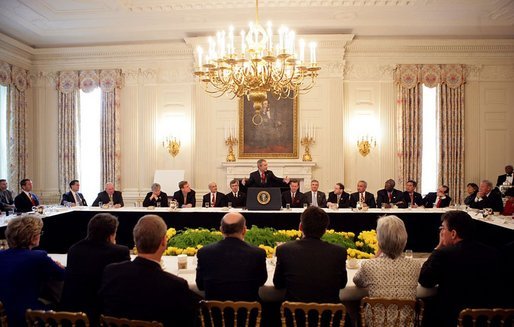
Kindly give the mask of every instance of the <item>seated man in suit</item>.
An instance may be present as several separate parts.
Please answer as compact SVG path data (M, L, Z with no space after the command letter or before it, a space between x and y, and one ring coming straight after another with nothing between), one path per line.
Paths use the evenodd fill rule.
M341 183L336 183L334 187L334 191L330 192L328 197L327 204L329 208L333 205L336 205L338 209L339 208L349 208L350 204L349 203L349 199L350 195L348 193L344 192L344 185Z
M500 186L504 184L506 182L510 184L511 185L513 185L513 167L512 165L508 165L506 166L505 167L505 174L501 175L498 176L497 182L496 186Z
M226 196L222 193L217 191L217 185L215 182L211 182L208 186L210 192L204 195L203 198L203 203L205 207L207 203L209 207L226 207L227 205L227 200Z
M39 199L35 194L31 192L33 187L33 182L29 179L24 179L20 181L20 185L23 191L15 197L14 201L17 212L28 212L32 211L32 207L39 205Z
M166 234L167 226L161 217L154 215L147 215L140 218L133 230L134 240L138 254L134 260L110 264L104 270L101 287L98 294L101 301L103 314L110 316L127 318L134 320L158 321L167 326L195 326L196 308L199 297L189 289L187 281L163 270L160 263L163 254L167 246Z
M423 199L422 201L422 205L426 208L434 208L432 207L440 208L449 207L449 206L451 202L451 197L449 197L449 187L445 185L443 185L438 188L437 192L431 192L426 195Z
M456 326L459 312L465 308L482 308L493 307L498 303L494 303L500 298L497 293L501 287L501 283L493 286L488 282L492 276L501 276L501 270L499 255L497 250L474 241L474 222L467 212L461 211L449 211L442 215L442 223L440 228L439 243L422 267L419 278L419 282L422 286L430 288L438 286L435 306L434 321L427 324L429 326Z
M151 187L151 192L147 193L147 194L143 202L143 207L147 207L151 206L158 207L168 207L169 205L168 195L164 192L161 191L161 185L158 183L153 183Z
M89 221L87 229L87 237L71 246L67 255L67 260L66 275L61 298L61 309L66 311L85 312L88 316L93 325L97 325L99 317L100 311L99 299L97 294L101 284L102 276L104 269L108 264L130 260L129 249L125 246L115 244L116 232L119 223L116 217L108 213L98 213Z
M468 206L473 202L479 189L478 185L474 183L468 183L466 189L466 191L468 195L464 200L464 204Z
M357 207L357 203L361 203L364 207L375 208L376 206L374 195L371 193L366 191L367 187L367 182L362 180L357 183L357 192L355 192L350 195L350 207L355 208Z
M227 204L232 207L237 208L247 207L246 206L246 195L245 193L240 191L239 188L239 180L235 179L233 179L230 183L231 192L230 192L226 194L227 200Z
M283 192L281 197L282 199L282 207L284 207L285 208L289 203L291 208L302 208L303 206L304 201L304 197L303 193L299 191L299 181L295 179L291 179L289 184L290 190Z
M377 208L390 208L398 202L403 201L403 193L399 190L395 189L395 181L392 179L390 179L385 182L384 189L377 191Z
M114 184L109 182L105 184L104 191L98 193L97 197L93 202L92 206L98 206L101 201L103 205L108 205L117 208L123 207L124 205L122 194L123 193L119 191L115 191Z
M195 207L196 203L195 191L191 189L189 183L186 181L182 181L178 183L179 190L175 192L173 196L174 200L178 203L179 207L184 208L188 208Z
M69 183L70 191L62 195L61 205L65 205L65 202L71 203L71 206L87 206L87 203L82 193L79 192L80 186L80 184L78 180L73 180Z
M7 211L15 209L14 200L14 195L12 191L8 189L8 184L6 180L7 179L0 179L0 211Z
M260 286L264 285L267 279L266 258L266 252L245 242L244 237L247 231L245 218L239 213L231 212L222 217L220 229L223 235L223 240L203 247L198 252L197 256L198 260L196 278L197 289L204 290L206 300L237 301L259 301L258 291Z
M326 196L324 192L318 191L319 187L319 181L315 180L311 180L311 190L307 192L304 193L303 198L304 203L307 203L309 207L310 206L325 208L327 203Z
M251 173L248 179L244 178L241 183L245 188L254 187L287 187L289 183L289 177L282 178L276 177L273 172L267 169L268 165L267 161L264 159L258 159L257 164L258 170Z
M398 201L397 206L401 208L406 208L408 207L415 208L423 205L423 198L421 194L417 192L416 193L417 182L413 180L408 180L406 184L405 190L403 193L403 202L399 202Z
M492 182L488 180L483 180L480 184L478 193L476 194L475 199L471 202L470 207L476 209L480 209L489 208L496 212L503 212L503 204L502 197L500 192L497 188L493 188Z
M343 247L325 242L321 240L329 224L329 218L326 212L317 207L308 207L301 215L299 228L303 235L302 239L285 243L276 248L276 255L277 259L273 282L276 288L286 290L285 301L327 303L340 303L339 291L346 286L347 280L346 264L347 252Z

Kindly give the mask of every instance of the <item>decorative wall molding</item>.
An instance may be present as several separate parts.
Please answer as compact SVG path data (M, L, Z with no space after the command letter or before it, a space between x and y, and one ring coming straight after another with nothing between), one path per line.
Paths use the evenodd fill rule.
M347 63L344 70L344 80L347 81L393 81L393 72L396 65L392 64L366 63L355 63L349 64Z
M514 64L509 65L484 65L479 73L479 81L514 81Z

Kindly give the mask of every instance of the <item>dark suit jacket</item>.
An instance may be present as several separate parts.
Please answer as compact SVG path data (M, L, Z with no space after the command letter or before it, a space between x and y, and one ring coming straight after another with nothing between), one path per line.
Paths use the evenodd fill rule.
M22 191L21 193L16 196L14 201L17 212L28 212L32 211L32 207L34 206L38 206L39 204L39 200L37 196L35 194L31 193L34 203L34 204L30 201L29 197Z
M338 204L338 208L349 208L350 206L350 199L349 201L350 196L349 194L343 191L343 193L342 193ZM329 194L327 202L336 203L337 201L337 195L332 191L333 192L329 192Z
M61 301L61 310L86 312L91 320L97 321L100 311L99 299L97 295L101 285L103 271L106 266L112 263L126 261L130 260L129 249L125 246L104 242L95 242L87 239L83 239L70 247L67 257L66 277L63 287Z
M434 251L423 265L420 273L419 282L423 287L433 287L439 284L436 300L436 316L440 320L430 326L456 326L458 313L461 309L469 307L473 308L493 307L498 298L497 293L501 287L498 283L493 285L489 282L492 276L499 276L500 264L498 252L494 249L476 242L464 240L453 246L445 247Z
M135 260L111 264L106 267L103 274L102 284L99 294L105 315L139 320L156 321L162 322L166 326L194 326L196 307L199 297L189 290L187 281L164 271L159 264L138 256Z
M283 192L281 197L282 199L282 207L284 207L284 209L289 202L291 208L301 208L303 207L304 199L304 194L298 190L295 194L294 200L293 198L292 200L292 195L290 190Z
M232 203L232 207L236 208L245 207L246 207L246 194L243 192L239 192L241 191L237 192L237 197L234 197L233 191L226 194L227 199L227 203L230 202Z
M7 211L10 207L14 205L14 196L11 190L6 190L5 195L4 193L0 193L0 210L5 211L3 210Z
M371 193L366 191L365 194L365 202L368 206L370 208L375 208L376 206L374 195ZM355 208L357 204L360 200L360 194L359 192L355 192L350 195L350 207Z
M279 178L274 175L272 171L268 170L265 173L266 178L264 183L262 183L261 177L259 172L258 170L251 173L248 180L246 182L244 186L245 187L247 188L252 187L286 187L289 185L286 183L284 183L283 179Z
M104 205L109 203L110 201L109 195L108 195L106 191L105 191L98 193L97 197L94 201L92 205L93 206L99 206L99 202L103 202ZM114 191L113 198L113 205L120 204L122 208L124 205L122 194L120 191Z
M213 244L208 245L200 249L197 255L198 261L196 279L196 284L200 290L205 290L205 296L207 300L256 301L259 299L258 294L259 287L263 285L267 280L266 257L266 253L261 249L236 238L228 237L223 240Z
M69 191L68 192L62 195L61 205L64 205L65 200L67 202L69 202L76 203L72 193L73 192ZM78 193L77 191L77 195L78 195L80 200L80 204L78 205L87 206L87 203L82 193Z
M151 197L153 193L152 192L148 192L143 202L143 207L153 206L157 206L157 202L160 202L160 206L163 207L168 207L169 205L168 195L164 192L161 191L159 196L158 196L157 200L154 199L150 200L150 196Z
M476 196L477 192L476 192L472 193L473 194L467 196L464 200L464 204L470 206L471 202L473 202Z
M411 202L411 200L409 192L405 191L403 193L403 202L402 204L398 204L398 207L403 208L407 208ZM423 205L423 198L421 194L417 192L413 192L414 199L414 203L419 206Z
M224 194L220 192L216 192L216 199L215 197L216 202L214 206L215 207L223 207L227 206L227 198ZM202 206L203 204L204 206L206 202L210 204L209 205L211 204L211 192L208 193L203 196Z
M497 179L497 183L496 186L500 186L504 184L503 183L506 181L507 175L505 174L501 175L499 175Z
M39 310L46 309L38 299L43 284L50 281L63 280L65 271L56 264L44 251L38 250L18 249L12 248L4 251L0 251L0 300L4 305L8 318L8 322L10 326L26 326L25 319L25 311L29 308Z
M318 190L317 193L317 201L318 207L325 208L327 202L325 193ZM310 206L312 203L312 191L308 191L303 194L303 202L308 204Z
M339 290L345 287L347 282L346 261L347 254L346 249L314 238L305 238L300 240L288 242L277 247L276 251L277 261L273 282L276 288L281 289L286 288L285 300L289 301L325 303L340 303Z
M381 208L382 204L382 203L391 204L395 204L400 201L403 201L403 193L397 189L393 189L391 193L391 200L389 200L389 196L387 190L383 189L382 189L377 192L377 203L376 203L378 208Z
M179 205L179 207L182 207L184 204L184 197L182 191L179 190L175 192L173 196L173 199L177 201ZM195 191L191 189L192 190L188 193L187 194L186 199L187 197L187 204L192 204L192 208L196 206L196 202Z
M470 205L471 208L479 209L490 208L494 211L497 211L502 212L503 210L503 203L500 191L496 188L490 192L489 196L487 196L480 201L476 202L475 201L476 195Z
M435 192L429 192L422 200L422 205L426 208L431 208L436 207L437 201L437 193ZM444 199L441 199L440 208L449 207L449 206L451 202L451 198L447 195Z

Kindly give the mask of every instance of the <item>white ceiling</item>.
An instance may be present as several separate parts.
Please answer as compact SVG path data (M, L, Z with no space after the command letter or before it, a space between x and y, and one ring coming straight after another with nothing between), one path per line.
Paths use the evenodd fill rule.
M213 35L217 29L225 29L232 23L236 29L247 28L247 23L255 17L255 0L0 0L0 32L31 46L39 48L47 47L110 44L124 44L181 40L186 37ZM261 22L270 20L275 24L286 24L300 34L336 34L350 33L359 36L396 36L506 38L514 38L514 0L261 0L258 5Z

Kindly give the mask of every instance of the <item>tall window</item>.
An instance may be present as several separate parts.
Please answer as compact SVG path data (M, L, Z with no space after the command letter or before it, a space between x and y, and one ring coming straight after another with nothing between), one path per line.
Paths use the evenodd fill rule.
M0 86L0 179L7 179L8 175L7 166L8 168L7 161L7 156L8 152L7 145L8 145L7 138L7 129L8 125L7 120L7 86Z
M423 107L422 111L423 115L422 119L423 123L422 168L421 182L422 186L421 193L425 194L436 191L438 182L438 178L437 174L438 170L439 146L439 133L437 120L438 104L438 87L430 88L423 85Z
M78 169L81 187L80 188L88 203L91 204L95 198L101 186L101 151L100 147L101 141L101 89L97 87L94 91L87 93L80 91L79 125L77 138L78 152Z

